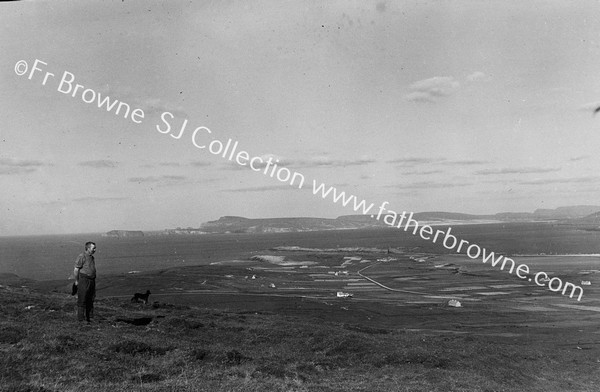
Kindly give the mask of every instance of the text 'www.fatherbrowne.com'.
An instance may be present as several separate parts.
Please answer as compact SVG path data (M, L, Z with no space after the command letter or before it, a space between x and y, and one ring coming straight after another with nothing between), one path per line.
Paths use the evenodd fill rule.
M411 230L412 234L437 244L441 243L446 249L465 254L471 259L480 259L484 263L516 275L520 279L526 280L571 298L575 296L579 302L583 295L583 288L555 277L551 278L544 272L531 273L527 264L518 264L511 258L490 252L485 248L455 236L451 232L451 226L445 231L421 224L413 218L413 212L399 214L387 207L390 203L385 201L379 205L376 214L373 210L375 204L313 179L312 184L312 194L325 200L329 199L335 204L351 209L356 213L366 215L391 227L407 231ZM214 136L212 130L204 126L190 127L188 118L179 118L171 112L165 110L160 116L160 123L154 124L157 131L176 139L181 139L186 135L196 149L208 152L298 189L303 189L306 183L306 176L299 172L287 168L273 155L254 155L240 148L238 141L229 138L225 141ZM137 124L142 124L147 118L143 108L136 107L78 83L74 74L64 70L61 75L48 71L46 62L36 59L30 68L28 61L20 60L15 63L14 70L18 76L27 76L28 80L37 81L43 86L56 86L56 91L108 112Z

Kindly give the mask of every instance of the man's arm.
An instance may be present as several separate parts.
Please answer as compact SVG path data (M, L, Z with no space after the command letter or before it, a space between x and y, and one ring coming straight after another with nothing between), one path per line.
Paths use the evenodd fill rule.
M79 275L80 270L83 266L84 261L84 257L83 255L79 255L75 262L74 270L73 271L73 275L75 279L75 284L78 285Z
M73 273L73 275L75 279L75 285L78 285L79 273L80 268L76 267L75 266Z

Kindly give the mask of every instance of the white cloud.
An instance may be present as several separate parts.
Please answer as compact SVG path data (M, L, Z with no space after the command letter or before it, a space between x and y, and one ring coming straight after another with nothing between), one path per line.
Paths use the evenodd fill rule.
M559 168L554 168L532 167L522 167L520 168L511 168L491 169L487 169L476 171L475 174L480 175L510 174L536 174L543 173L556 172L562 170Z
M406 100L414 102L435 102L440 98L449 96L455 93L460 87L460 83L452 77L438 76L422 80L415 82L409 87L412 91L412 92L404 96Z
M130 87L126 86L122 86L104 85L98 92L103 96L107 96L141 109L147 114L160 114L164 112L170 112L175 115L182 117L189 117L182 106L170 103L160 98L152 97L142 97Z
M416 91L418 92L413 92L406 95L405 94L405 99L410 102L435 102L435 101L431 95L427 93L423 92L420 92Z
M489 78L485 73L478 71L476 71L466 77L467 81L472 82L484 81L488 81L490 79Z
M163 100L158 98L148 98L136 101L137 105L146 113L150 114L155 113L161 114L164 112L169 112L175 115L183 117L188 117L186 112L183 107L178 105L174 105Z

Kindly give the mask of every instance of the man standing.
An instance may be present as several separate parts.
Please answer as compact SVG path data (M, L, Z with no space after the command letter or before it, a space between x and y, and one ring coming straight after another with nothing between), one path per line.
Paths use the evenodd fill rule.
M96 250L96 244L93 242L87 242L85 245L85 252L79 255L75 262L74 274L78 297L77 304L77 318L81 323L84 319L88 322L90 322L93 311L93 303L95 296L95 283L96 273L95 260L93 255Z

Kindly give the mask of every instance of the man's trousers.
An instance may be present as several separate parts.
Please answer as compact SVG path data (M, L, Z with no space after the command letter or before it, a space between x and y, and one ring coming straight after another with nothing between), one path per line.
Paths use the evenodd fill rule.
M90 278L84 274L80 274L79 276L77 294L78 294L77 307L77 315L78 321L83 321L84 319L89 322L93 313L93 304L95 297L95 279Z

